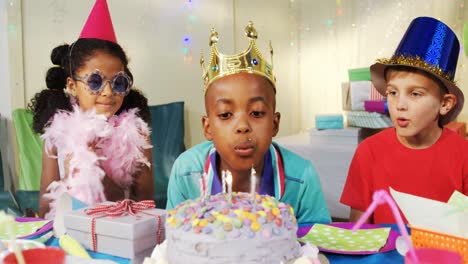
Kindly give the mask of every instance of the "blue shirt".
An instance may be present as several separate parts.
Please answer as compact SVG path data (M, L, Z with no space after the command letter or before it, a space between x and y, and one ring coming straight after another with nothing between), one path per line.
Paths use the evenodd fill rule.
M316 171L310 162L274 143L274 147L279 151L284 165L285 185L284 193L279 199L280 201L291 205L294 210L299 225L309 225L315 223L327 223L331 222L330 215L321 188L320 182ZM180 155L173 164L168 186L168 200L166 208L168 210L172 209L177 205L188 199L195 199L200 196L199 184L198 183L199 175L203 173L206 160L213 145L212 141L208 141L199 144L189 149ZM268 181L269 176L265 176L265 173L271 174L266 165L262 177L262 185L266 185L265 189L276 188L276 184L274 180ZM213 184L221 186L218 176L208 178L207 186L213 194ZM264 159L268 159L267 154Z
M264 160L264 165L261 184L260 188L258 192L260 194L267 194L271 196L275 196L275 189L273 175L272 161L271 152L266 152ZM214 174L212 182L211 195L214 195L218 193L222 192L222 184L219 179L221 178L218 174L217 170L214 170ZM214 153L210 156L211 164L219 164L216 162L219 157L218 153Z

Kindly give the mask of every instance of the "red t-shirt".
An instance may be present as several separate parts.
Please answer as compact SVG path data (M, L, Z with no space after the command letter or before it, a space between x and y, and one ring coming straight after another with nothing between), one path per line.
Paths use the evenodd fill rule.
M468 196L468 141L454 132L444 128L440 137L436 143L425 149L411 149L406 147L399 142L394 128L389 128L363 141L358 147L351 163L346 183L340 201L344 204L361 211L365 211L372 201L374 191L382 189L389 191L389 186L398 191L444 202L447 202L453 192L457 190ZM396 223L389 206L385 204L377 207L371 220L374 223Z

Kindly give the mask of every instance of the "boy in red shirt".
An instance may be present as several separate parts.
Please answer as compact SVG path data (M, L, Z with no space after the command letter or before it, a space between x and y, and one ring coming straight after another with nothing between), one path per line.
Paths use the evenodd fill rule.
M455 119L463 108L464 98L462 91L454 84L454 78L460 46L457 37L444 23L430 17L419 17L412 22L391 59L380 60L370 68L373 84L382 95L387 96L389 112L394 127L385 130L363 141L357 149L352 161L341 199L342 203L351 207L350 222L357 221L372 201L373 192L380 189L389 190L389 186L399 191L444 202L448 200L451 194L456 190L468 195L468 141L443 126ZM369 222L374 223L393 223L394 219L388 205L378 206Z

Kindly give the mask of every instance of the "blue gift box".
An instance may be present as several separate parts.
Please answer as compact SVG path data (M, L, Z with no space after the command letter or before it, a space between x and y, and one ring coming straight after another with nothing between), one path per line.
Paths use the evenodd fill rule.
M343 129L344 127L343 115L341 114L321 114L315 116L315 128L318 129Z

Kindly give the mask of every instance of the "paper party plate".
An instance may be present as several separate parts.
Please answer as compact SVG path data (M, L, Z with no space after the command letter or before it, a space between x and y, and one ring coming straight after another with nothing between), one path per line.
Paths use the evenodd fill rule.
M342 249L338 249L330 243L325 243L324 240L322 244L320 241L316 241L313 244L317 245L322 252L327 252L339 254L356 255L367 255L371 254L387 252L395 249L395 243L396 239L400 234L396 231L391 229L388 233L388 237L382 247L378 250L359 250L359 248L352 250ZM348 230L351 230L355 223L331 223L333 224L328 224L329 226L336 227ZM312 226L306 227L300 227L298 231L298 237L300 241L310 230ZM378 225L372 224L363 224L360 230L370 230L380 228L385 228L385 226ZM363 242L359 241L359 246L365 245ZM377 238L382 240L382 237Z

